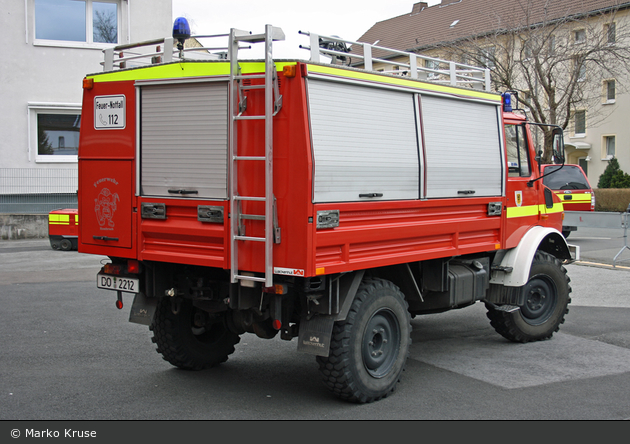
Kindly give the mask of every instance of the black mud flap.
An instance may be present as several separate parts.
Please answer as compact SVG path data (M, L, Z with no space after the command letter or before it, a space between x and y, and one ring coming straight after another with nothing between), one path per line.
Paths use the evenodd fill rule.
M312 317L310 320L303 319L300 323L297 351L318 356L328 356L330 348L330 343L333 325L335 321L336 316L332 315L321 315Z
M360 271L346 274L340 277L338 282L339 296L339 313L327 314L317 314L309 318L304 316L300 322L297 351L304 353L327 357L329 353L333 326L335 321L341 321L345 320L363 277L365 272L364 269Z
M149 326L152 322L158 300L157 298L148 298L142 293L137 293L135 297L131 308L129 322L145 325Z

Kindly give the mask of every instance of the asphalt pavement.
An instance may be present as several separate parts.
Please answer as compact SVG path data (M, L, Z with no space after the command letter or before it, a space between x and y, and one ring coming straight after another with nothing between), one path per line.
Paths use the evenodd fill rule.
M125 296L125 309L115 309L115 294L95 287L95 276L104 257L52 250L47 240L0 241L0 401L0 425L24 433L26 428L18 421L67 421L272 420L332 420L361 421L388 420L630 420L630 262L612 267L612 260L624 246L623 230L580 229L569 237L569 242L580 246L582 261L566 266L572 287L570 311L560 329L551 340L528 344L512 344L494 332L487 319L483 304L439 314L416 317L413 321L413 341L407 368L396 393L384 400L365 405L354 405L337 400L322 385L314 358L297 352L295 341L263 340L246 333L227 363L204 372L186 372L175 369L157 355L147 327L127 322L132 298ZM630 251L624 251L620 259L630 258ZM6 432L0 426L0 440Z

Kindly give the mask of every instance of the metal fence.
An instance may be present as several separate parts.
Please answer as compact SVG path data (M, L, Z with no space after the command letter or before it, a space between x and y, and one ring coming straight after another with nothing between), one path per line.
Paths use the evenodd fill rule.
M55 209L66 208L77 208L78 167L72 168L0 168L0 214L46 214Z

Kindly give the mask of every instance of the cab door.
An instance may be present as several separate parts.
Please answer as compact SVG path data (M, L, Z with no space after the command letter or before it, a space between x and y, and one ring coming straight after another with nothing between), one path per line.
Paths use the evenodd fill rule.
M515 247L524 234L533 226L539 223L539 207L541 192L541 181L530 182L534 175L535 164L530 143L531 135L523 121L515 121L505 120L504 125L508 175L506 190L506 227L504 244L505 248Z

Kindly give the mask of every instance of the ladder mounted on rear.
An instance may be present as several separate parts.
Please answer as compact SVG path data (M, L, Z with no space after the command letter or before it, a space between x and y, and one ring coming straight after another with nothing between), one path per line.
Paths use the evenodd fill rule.
M273 41L284 40L285 36L281 29L270 25L266 25L264 34L253 34L235 29L230 30L228 57L230 61L229 92L229 105L228 154L230 169L230 226L231 282L246 281L262 282L266 288L273 286L273 242L279 243L280 232L277 226L277 218L273 188L273 118L282 107L282 98L279 94L278 78L272 54ZM264 156L238 156L237 132L238 122L243 120L265 120L265 133ZM254 196L238 195L238 175L239 165L243 162L265 162L265 196ZM264 242L265 266L264 277L250 276L239 273L238 247L240 242ZM265 73L261 74L243 76L238 61L238 51L240 43L265 43ZM244 116L246 102L245 89L264 89L265 101L264 114ZM265 237L247 236L241 231L242 223L245 219L265 221ZM242 201L257 201L264 202L264 214L249 215L242 212ZM264 79L264 85L244 86L242 79Z

